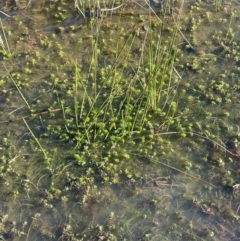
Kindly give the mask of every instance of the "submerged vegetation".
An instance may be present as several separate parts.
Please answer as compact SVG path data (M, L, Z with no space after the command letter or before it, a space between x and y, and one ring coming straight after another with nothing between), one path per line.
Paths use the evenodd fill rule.
M236 12L240 10L237 1L224 2L219 0L209 1L88 1L39 1L8 1L1 3L0 62L0 113L1 136L0 175L1 199L0 226L0 239L7 240L239 240L239 167L240 149L239 118L240 22Z

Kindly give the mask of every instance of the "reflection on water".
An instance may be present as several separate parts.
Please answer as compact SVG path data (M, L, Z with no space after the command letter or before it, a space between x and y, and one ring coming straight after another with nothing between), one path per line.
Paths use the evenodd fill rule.
M4 4L0 2L3 22L0 50L0 113L0 151L1 222L0 237L4 240L239 240L239 135L239 30L238 5L233 1L226 3L202 1L185 1L184 8L180 11L181 1L176 1L174 7L168 0L160 4L150 0L151 7L155 10L164 9L156 16L151 10L149 14L143 1L144 9L136 4L126 4L110 14L104 14L96 18L84 19L82 14L77 11L71 1L34 1L24 10L9 1ZM142 97L141 91L151 86L149 95L157 95L154 80L159 80L165 74L161 99L155 103L154 98ZM170 71L164 72L163 63ZM150 108L144 108L148 99ZM178 31L173 39L174 27ZM140 113L146 113L142 120ZM128 132L132 132L130 137L126 137ZM109 6L118 6L116 2Z

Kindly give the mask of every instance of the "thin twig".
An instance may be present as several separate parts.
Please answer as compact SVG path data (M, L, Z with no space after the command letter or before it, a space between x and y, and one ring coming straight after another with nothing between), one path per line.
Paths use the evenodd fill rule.
M3 33L7 47L9 53L10 53L10 49L8 43L5 32L3 26L1 18L0 21Z
M186 133L200 137L206 140L210 141L215 144L219 147L221 148L228 153L233 156L238 157L239 157L238 155L233 153L224 147L224 146L213 140L208 137L201 135L195 132L184 132ZM157 135L166 135L175 134L179 134L179 132L175 132L176 131L172 132L167 132L154 134Z
M176 73L180 80L181 78L182 80L182 77L178 72L174 66L173 69L175 73Z
M126 4L126 2L114 8L108 9L104 9L100 8L100 10L101 12L112 11L116 10L120 8Z
M215 186L215 185L203 180L202 179L195 176L187 173L183 171L182 171L179 169L175 168L172 166L166 164L159 161L155 161L158 163L162 165L170 168L186 175L187 176L191 177L206 184L218 189L221 187Z
M48 110L40 112L34 114L35 116L39 116L53 113L63 110L61 109L56 109L52 110ZM25 118L30 118L31 116L29 115L27 116L21 117L14 119L9 119L4 121L0 121L0 124L9 123L17 121L22 120L22 118L27 119Z
M0 14L1 13L8 17L12 17L11 16L7 14L0 10Z
M75 8L77 8L81 14L82 14L85 19L87 17L85 15L79 7L77 0L75 0Z

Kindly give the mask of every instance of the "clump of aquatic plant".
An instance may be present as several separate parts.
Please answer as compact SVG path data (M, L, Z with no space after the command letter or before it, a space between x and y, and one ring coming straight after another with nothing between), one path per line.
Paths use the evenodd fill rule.
M175 53L177 49L176 40L176 34L177 30L165 40L163 36L155 34L151 24L151 16L148 29L142 33L144 40L139 46L137 50L133 50L137 37L134 25L124 41L121 39L115 44L117 48L111 56L112 62L104 61L104 53L100 47L104 37L105 36L101 36L102 20L98 20L92 27L97 32L97 36L92 39L92 57L91 55L88 69L76 60L73 70L72 78L67 81L72 82L69 86L67 90L61 88L57 81L54 85L55 91L65 124L56 126L49 125L48 129L62 140L75 143L75 157L80 165L84 165L91 160L96 166L105 180L118 180L116 175L121 170L120 163L131 160L130 153L121 149L129 144L134 145L138 143L141 138L146 138L150 141L158 131L168 130L171 125L175 123L174 118L177 107L177 103L174 98L174 83L178 82L180 76L177 72L174 66L175 58ZM131 62L130 56L134 54L134 51L138 51L139 58ZM65 96L69 96L66 100Z

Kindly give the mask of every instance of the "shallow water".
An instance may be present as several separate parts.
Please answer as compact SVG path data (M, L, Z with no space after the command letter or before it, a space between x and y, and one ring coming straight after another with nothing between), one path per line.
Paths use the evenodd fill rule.
M159 22L164 16L152 12L145 14L146 10L134 4L130 4L111 14L98 18L86 19L67 1L34 1L26 10L6 4L2 10L8 14L17 13L13 18L5 19L2 23L5 30L0 32L3 42L0 55L0 102L1 198L1 226L0 233L5 240L239 240L239 157L237 151L239 136L239 42L239 5L233 1L226 3L217 11L210 0L200 3L185 1L175 40L173 34L175 25L170 12L176 20L179 15L180 2L171 3L167 1L164 25ZM162 111L147 109L146 118L139 121L147 96L140 101L138 90L144 91L151 83L151 73L160 80L162 75L151 71L156 61L165 77L160 101L152 97L149 106L158 107ZM177 58L175 62L168 61L167 55ZM170 70L164 73L163 59ZM133 134L129 137L124 135L129 131ZM155 96L154 85L150 94ZM169 47L174 38L174 48ZM137 125L131 125L133 118ZM113 101L107 96L114 96ZM113 120L117 116L120 121Z

